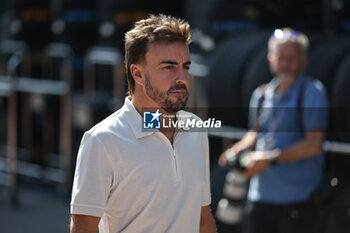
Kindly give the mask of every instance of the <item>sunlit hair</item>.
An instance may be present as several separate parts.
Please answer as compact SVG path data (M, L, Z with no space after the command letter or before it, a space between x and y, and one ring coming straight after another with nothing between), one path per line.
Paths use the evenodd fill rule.
M306 56L309 45L309 41L308 37L304 34L300 32L294 30L290 28L283 28L281 29L275 29L273 33L270 37L268 43L268 53L269 55L273 53L278 45L288 42L292 42L297 44L300 46Z
M191 42L191 38L190 27L188 23L181 19L170 16L159 14L161 15L151 15L147 18L139 21L135 23L132 29L125 34L125 64L126 72L128 83L128 95L133 95L135 87L135 82L133 78L129 67L133 64L137 64L145 62L145 55L147 52L149 43L157 41L168 41L172 42L179 41L189 44Z

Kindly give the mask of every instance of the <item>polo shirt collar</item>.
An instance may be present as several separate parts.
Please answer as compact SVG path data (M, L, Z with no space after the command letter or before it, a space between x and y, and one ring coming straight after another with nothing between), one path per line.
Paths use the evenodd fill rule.
M292 86L283 92L278 96L278 99L284 98L286 96L290 95L290 93L294 92L299 89L300 86L301 88L302 82L303 84L306 80L308 78L304 75L300 75L296 82L292 84ZM278 85L278 81L276 77L272 80L271 80L270 84L269 84L267 89L266 92L269 95L274 96L275 91Z
M129 96L128 95L125 99L125 102L123 108L123 112L125 113L126 119L132 131L137 139L139 139L152 134L155 132L153 131L142 131L142 129L143 123L142 125L143 120L141 115L140 114L133 105Z
M176 113L176 117L177 121L182 121L186 122L186 120L190 119L190 115L186 112L181 110L177 112ZM180 131L188 132L191 129L184 127L186 126L182 127L178 126L179 127L174 130L181 132Z
M126 114L126 120L127 120L130 127L134 134L137 139L143 138L143 137L151 135L156 132L161 132L158 130L146 131L142 131L143 125L143 120L141 115L136 109L132 103L130 97L131 96L127 96L124 103L123 110ZM179 119L186 121L187 117L184 111L177 111L176 116L177 120L181 120ZM180 128L175 129L175 134L176 134L180 131L186 131L190 130L186 128L182 128L178 127Z

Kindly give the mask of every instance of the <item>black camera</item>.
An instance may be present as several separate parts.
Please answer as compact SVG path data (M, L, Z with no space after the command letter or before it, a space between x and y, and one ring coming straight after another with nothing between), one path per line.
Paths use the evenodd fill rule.
M243 213L243 204L246 196L248 184L248 178L244 175L244 171L246 168L245 159L246 155L252 150L247 149L236 155L230 156L227 160L227 165L230 169L226 176L224 185L223 190L223 196L220 200L216 212L216 218L222 222L228 224L234 225L240 223Z

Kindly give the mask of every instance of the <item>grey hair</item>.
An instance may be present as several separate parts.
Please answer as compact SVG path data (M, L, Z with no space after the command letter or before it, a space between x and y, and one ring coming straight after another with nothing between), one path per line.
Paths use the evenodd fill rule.
M280 43L281 44L288 42L292 42L297 44L300 46L306 56L309 45L309 41L308 37L304 34L300 32L294 30L290 28L283 28L281 29L275 29L273 33L270 37L268 41L268 54L270 55Z

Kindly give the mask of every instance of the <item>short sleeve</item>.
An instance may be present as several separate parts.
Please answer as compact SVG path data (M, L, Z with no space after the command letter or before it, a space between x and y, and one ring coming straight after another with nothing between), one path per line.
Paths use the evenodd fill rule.
M71 209L71 214L81 214L102 217L110 190L113 182L113 171L109 159L103 146L96 136L92 136L88 134L85 134L79 149L72 190Z
M202 187L202 206L206 206L210 205L211 201L210 182L210 178L209 159L209 147L208 136L206 132L205 134L204 141L203 145L205 146L205 182L203 186Z
M315 80L308 85L305 91L303 98L303 120L304 126L306 131L317 130L326 130L328 126L328 115L329 113L328 102L324 86L319 81Z

